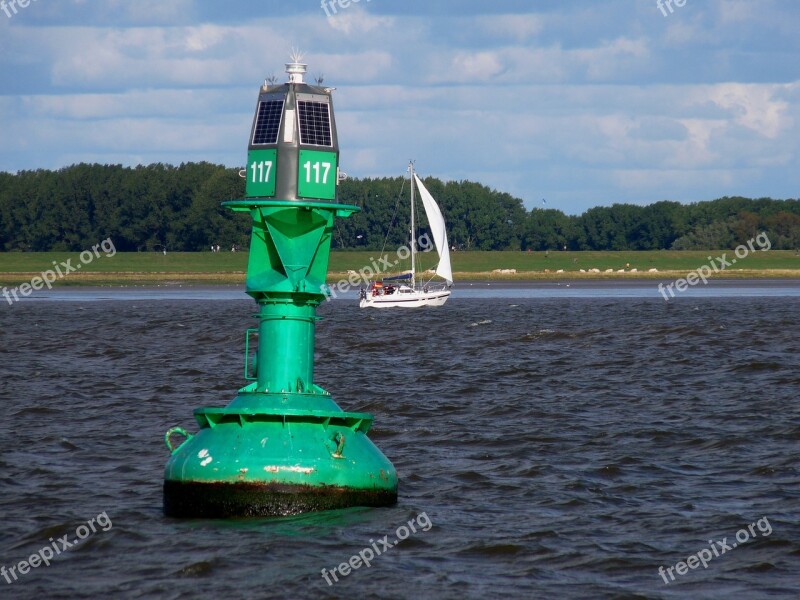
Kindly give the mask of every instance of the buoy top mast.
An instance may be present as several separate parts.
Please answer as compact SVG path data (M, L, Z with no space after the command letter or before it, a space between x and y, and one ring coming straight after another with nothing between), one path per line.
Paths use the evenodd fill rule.
M334 89L308 85L305 81L307 67L298 51L293 51L290 62L286 63L287 83L274 85L268 81L261 87L251 130L246 173L246 197L285 201L336 201L336 190L339 179L338 163L339 149L331 93Z

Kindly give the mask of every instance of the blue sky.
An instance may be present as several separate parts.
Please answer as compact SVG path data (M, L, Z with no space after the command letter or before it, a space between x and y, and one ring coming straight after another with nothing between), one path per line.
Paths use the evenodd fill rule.
M646 204L665 199L690 202L732 195L797 199L800 175L800 3L796 0L689 0L660 11L655 0L502 1L361 0L326 16L318 0L35 0L9 17L0 9L0 170L58 168L78 162L137 164L205 161L242 166L259 85L272 73L282 80L291 47L302 49L312 77L323 74L326 85L333 86L343 170L356 177L404 175L408 158L416 159L419 173L446 179L471 179L522 198L529 209L543 204L574 214L595 206L624 202Z

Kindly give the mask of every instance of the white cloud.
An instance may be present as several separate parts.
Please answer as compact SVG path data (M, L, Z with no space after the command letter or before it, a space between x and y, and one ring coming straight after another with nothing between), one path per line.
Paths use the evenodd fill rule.
M717 10L719 11L721 23L725 25L752 22L759 19L763 14L771 12L767 10L768 5L772 5L771 0L759 0L759 2L753 2L749 0L718 0L717 5ZM769 6L770 9L775 6Z
M459 52L453 57L451 68L446 75L446 78L455 81L488 81L500 75L506 68L500 53L496 52L485 51L476 53L470 52Z
M507 14L505 15L492 15L481 17L479 25L486 31L495 36L502 39L506 39L510 38L520 43L535 37L542 32L545 26L545 19L539 15L531 14Z
M790 104L782 100L775 99L774 94L778 86L751 84L728 83L715 86L710 92L710 98L714 103L730 112L735 122L754 131L767 138L775 139L780 133L793 125L792 119L785 116Z
M188 28L184 36L186 50L192 52L206 52L214 48L219 47L236 32L231 27L222 27L209 24L202 25Z
M95 21L108 21L125 22L128 26L149 25L169 23L179 23L193 17L195 13L195 0L71 0L68 10L79 11L84 15L89 15ZM63 5L68 3L60 1L51 3Z
M319 71L325 72L325 80L333 85L338 81L346 80L352 83L365 82L371 82L384 78L386 73L393 67L393 58L390 52L375 50L373 51L338 54L329 53L311 55L307 60L312 73Z
M212 114L218 115L249 113L254 105L256 93L254 89L240 88L237 93L226 90L198 90L192 89L134 90L122 93L26 96L21 98L19 103L15 103L15 111L18 115L33 118L48 117L72 121L103 120L123 117L205 119ZM231 98L235 93L236 101L232 103Z
M631 169L617 169L609 172L609 178L616 186L637 193L646 192L654 188L663 190L663 196L656 199L668 199L685 198L687 193L692 194L694 190L711 184L722 189L727 189L738 179L742 180L753 173L722 169L675 169L663 168L659 165L654 165L653 168Z
M594 48L580 48L568 49L557 46L531 48L523 46L514 46L491 50L475 51L464 49L453 52L446 62L434 55L430 62L432 68L428 74L428 81L471 82L475 81L488 82L562 82L577 78L592 82L607 81L626 77L631 73L645 68L650 54L646 40L619 38Z
M723 0L707 4L691 3L666 19L654 8L602 0L583 10L561 2L543 13L477 14L468 12L385 16L378 1L350 7L327 19L318 3L274 16L265 3L229 3L222 18L217 4L193 2L87 0L81 4L57 2L0 24L0 105L0 169L51 167L89 158L103 162L208 160L241 163L259 83L273 72L280 78L292 46L305 51L310 77L324 73L326 84L338 87L334 97L344 168L353 176L401 175L410 156L430 175L478 180L536 203L543 197L572 212L606 200L642 202L666 197L696 199L755 190L758 195L795 196L800 166L800 85L797 81L800 47L791 25L800 11L767 0L764 4Z
M702 43L704 39L708 37L708 31L703 27L701 14L694 14L682 19L673 19L668 24L664 35L664 39L670 47L684 47L696 43Z
M350 5L346 10L342 10L337 13L327 17L329 25L335 30L347 35L368 33L374 31L381 31L394 28L395 18L372 15L365 10L359 7Z
M573 55L577 63L585 69L588 81L601 81L612 80L639 68L644 68L651 55L646 40L642 39L631 39L622 37L603 44L599 47L587 49L583 49L568 53L567 56Z

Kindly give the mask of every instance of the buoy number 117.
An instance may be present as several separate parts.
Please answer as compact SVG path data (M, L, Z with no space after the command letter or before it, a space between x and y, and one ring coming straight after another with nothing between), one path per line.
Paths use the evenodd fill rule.
M265 161L254 161L251 165L252 183L268 183L270 180L270 175L273 164L273 161Z
M312 163L311 161L306 161L303 165L306 176L306 183L327 184L329 174L331 167L331 163L318 161ZM314 178L312 181L312 170L314 174Z

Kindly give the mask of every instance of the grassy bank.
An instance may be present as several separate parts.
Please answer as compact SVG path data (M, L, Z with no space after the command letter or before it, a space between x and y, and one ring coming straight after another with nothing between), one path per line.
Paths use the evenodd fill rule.
M171 283L202 284L243 284L247 263L247 253L127 253L118 253L110 258L103 254L82 265L79 253L0 253L0 285L16 286L68 260L73 267L80 264L81 268L58 280L56 285L129 285ZM710 256L718 266L718 258L725 254L728 261L736 258L731 250L711 251L585 252L459 252L451 254L455 280L505 279L518 281L569 278L655 278L668 279L684 276L689 272L711 263ZM756 251L741 259L716 276L730 278L753 277L800 277L800 257L796 251ZM332 252L329 271L329 282L345 278L349 271L359 271L377 259L379 252ZM432 266L435 256L423 253L419 258L423 268ZM397 257L389 256L391 263Z

